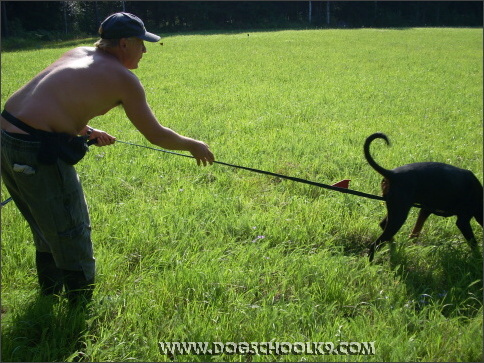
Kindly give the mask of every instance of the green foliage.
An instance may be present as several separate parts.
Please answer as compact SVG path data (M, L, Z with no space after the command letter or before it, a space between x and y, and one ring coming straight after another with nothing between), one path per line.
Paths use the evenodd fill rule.
M21 30L34 31L45 30L79 35L81 33L95 35L102 20L110 14L121 11L126 11L140 16L148 29L153 32L196 31L216 30L221 31L246 30L303 29L319 27L346 28L399 27L483 27L483 3L478 1L364 1L360 2L288 1L153 1L20 1L2 1L2 36L18 36Z
M377 253L375 264L367 263L366 249L379 233L378 223L386 211L383 203L217 165L198 169L193 160L118 143L112 147L93 148L77 167L90 208L97 263L97 288L89 312L70 311L63 298L58 303L38 297L32 238L26 224L12 202L2 209L2 358L6 361L170 361L158 348L158 341L308 342L375 341L376 356L228 355L213 356L179 355L172 358L178 361L482 361L482 260L473 255L451 218L430 217L418 241L407 239L416 210L391 244ZM482 31L477 29L446 29L289 31L197 36L170 36L163 39L164 46L151 43L136 73L144 85L149 103L162 124L181 133L208 142L218 160L331 184L348 177L352 189L379 195L380 177L367 164L361 151L365 137L376 131L386 132L392 142L391 148L376 142L372 151L377 161L387 168L418 161L441 161L472 170L482 181ZM2 54L2 101L67 49L46 49ZM90 123L116 136L120 140L149 145L126 118L121 107ZM482 240L482 229L473 222L477 237Z

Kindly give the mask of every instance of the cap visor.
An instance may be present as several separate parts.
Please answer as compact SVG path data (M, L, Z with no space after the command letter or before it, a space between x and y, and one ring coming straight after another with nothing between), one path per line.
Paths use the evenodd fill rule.
M158 36L152 33L148 32L147 31L144 35L138 36L137 37L143 40L151 42L158 42L161 38Z

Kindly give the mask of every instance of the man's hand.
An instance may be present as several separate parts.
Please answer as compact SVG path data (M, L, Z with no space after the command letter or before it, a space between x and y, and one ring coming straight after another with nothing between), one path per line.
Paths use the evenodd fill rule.
M211 166L212 165L215 159L213 154L209 149L208 145L203 142L194 139L189 149L190 152L196 160L199 167L202 163L205 167L206 166L208 162Z
M95 145L100 147L110 145L115 143L116 139L116 138L101 130L93 129L91 130L93 130L89 137L89 141L90 140L96 139L97 141Z

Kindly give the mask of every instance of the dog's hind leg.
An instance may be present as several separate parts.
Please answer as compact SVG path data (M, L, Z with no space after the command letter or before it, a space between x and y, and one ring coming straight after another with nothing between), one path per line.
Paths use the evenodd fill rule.
M419 236L424 224L428 218L432 213L431 211L425 209L421 209L418 216L416 223L410 235L409 236L410 238L414 238Z
M483 214L482 205L475 214L474 217L479 224L483 227Z
M473 232L470 223L471 217L466 215L458 215L456 223L457 226L462 233L465 238L472 249L474 249L477 247L477 243Z
M385 229L387 222L387 216L385 216L381 222L379 224L380 228L383 230Z

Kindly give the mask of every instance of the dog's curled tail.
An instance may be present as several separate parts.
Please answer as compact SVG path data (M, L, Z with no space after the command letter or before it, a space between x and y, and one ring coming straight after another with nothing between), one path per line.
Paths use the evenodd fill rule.
M384 168L377 164L373 158L372 157L369 150L371 142L376 139L383 139L388 144L386 145L390 145L390 142L388 138L385 134L381 133L374 133L367 138L364 144L364 154L366 159L372 168L374 169L380 174L385 177L388 177L391 173L391 171Z

